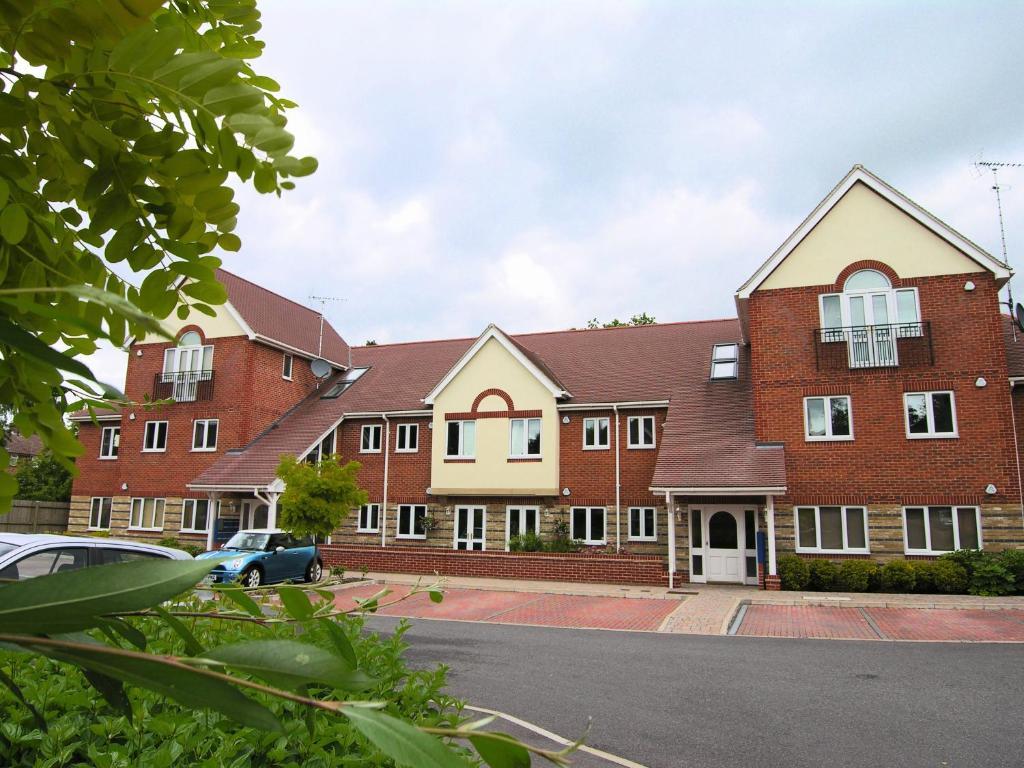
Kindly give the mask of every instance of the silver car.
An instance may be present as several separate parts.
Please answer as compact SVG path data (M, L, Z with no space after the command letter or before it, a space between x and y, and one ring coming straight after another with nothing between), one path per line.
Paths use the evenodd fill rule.
M91 566L124 562L147 558L159 558L179 560L193 559L186 551L135 541L125 541L93 537L76 537L46 534L21 534L0 532L0 580L21 580Z

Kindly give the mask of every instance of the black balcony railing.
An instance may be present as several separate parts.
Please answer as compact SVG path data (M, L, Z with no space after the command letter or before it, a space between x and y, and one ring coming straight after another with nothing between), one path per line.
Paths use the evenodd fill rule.
M821 328L813 330L813 338L817 369L822 370L934 366L934 358L930 322L918 322L876 325Z
M210 370L156 373L154 380L154 388L153 395L154 399L173 399L178 402L187 402L209 400L213 398L214 382L214 372Z

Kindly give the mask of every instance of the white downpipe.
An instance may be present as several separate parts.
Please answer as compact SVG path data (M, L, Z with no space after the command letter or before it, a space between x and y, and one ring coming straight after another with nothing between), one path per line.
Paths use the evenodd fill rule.
M768 555L768 575L773 576L777 575L775 533L774 504L774 495L766 495L766 502L767 533L768 539L767 543Z
M217 501L218 495L211 491L208 495L209 502L208 526L206 547L207 551L212 551L214 544L214 537L219 509L219 505Z
M385 439L384 440L384 460L382 501L381 510L381 546L386 548L386 536L387 502L388 488L390 427L388 417L383 411L380 415L384 422Z
M668 524L668 528L669 590L674 589L674 577L676 570L676 546L675 515L672 507L671 492L666 491L666 512Z
M615 421L615 496L616 548L616 552L619 552L621 548L620 521L621 484L620 467L620 418L617 404L612 405Z

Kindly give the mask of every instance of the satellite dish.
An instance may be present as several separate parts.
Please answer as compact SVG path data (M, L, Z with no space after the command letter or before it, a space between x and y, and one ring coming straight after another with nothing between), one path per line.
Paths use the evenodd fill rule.
M1018 327L1024 332L1024 304L1018 303L1017 302L1015 310L1015 317Z
M312 372L315 377L319 379L323 379L331 375L332 367L329 362L321 358L317 358L311 361L310 366Z

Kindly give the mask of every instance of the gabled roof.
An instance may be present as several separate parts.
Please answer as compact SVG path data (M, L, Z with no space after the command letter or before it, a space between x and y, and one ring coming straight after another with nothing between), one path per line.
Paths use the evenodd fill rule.
M456 363L426 396L423 401L426 405L432 405L435 399L455 378L484 346L489 341L493 339L502 346L556 398L565 398L571 396L560 383L544 362L532 351L510 337L494 324L490 324Z
M711 352L714 344L738 341L739 321L730 319L603 329L553 332L505 336L508 342L551 380L553 386L573 394L561 403L572 407L613 403L668 403L668 420L661 436L656 478L670 487L712 482L746 488L785 486L785 472L782 448L766 449L755 447L747 358L741 360L741 380L709 382ZM268 428L248 446L229 451L188 485L193 488L264 487L273 480L281 454L301 455L344 419L389 414L391 418L431 413L423 401L470 351L480 339L454 339L352 348L352 367L367 367L367 371L337 398L323 399L316 392Z
M993 273L998 281L1004 282L1012 275L1009 267L862 166L856 164L850 171L773 254L737 291L737 300L747 299L790 254L855 184L862 183L968 257Z
M320 341L321 315L317 312L223 269L218 269L215 274L228 291L228 309L249 337L309 358L322 357L338 367L348 367L348 345L325 318L323 322L322 349Z
M27 437L14 430L7 434L4 446L10 455L17 456L28 456L33 457L39 454L43 448L41 439L37 434Z

